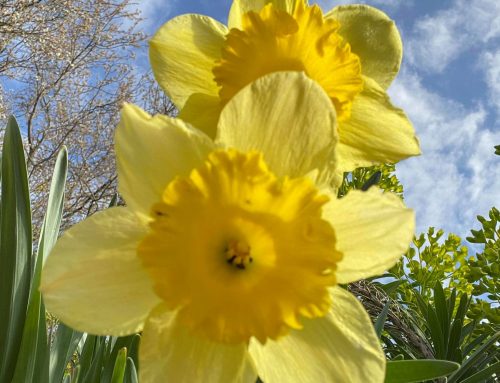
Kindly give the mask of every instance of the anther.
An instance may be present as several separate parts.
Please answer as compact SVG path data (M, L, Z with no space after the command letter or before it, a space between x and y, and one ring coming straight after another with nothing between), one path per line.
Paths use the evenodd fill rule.
M234 240L230 240L225 249L226 260L228 264L232 265L239 269L244 270L249 264L253 262L253 259L250 254L250 246L246 242L242 241Z

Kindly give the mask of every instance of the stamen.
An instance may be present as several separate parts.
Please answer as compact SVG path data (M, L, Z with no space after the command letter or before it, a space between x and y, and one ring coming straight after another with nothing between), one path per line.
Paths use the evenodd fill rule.
M234 240L230 240L227 245L225 250L226 258L227 263L232 265L239 269L245 270L249 264L253 262L253 258L251 256L251 249L249 245L244 241Z

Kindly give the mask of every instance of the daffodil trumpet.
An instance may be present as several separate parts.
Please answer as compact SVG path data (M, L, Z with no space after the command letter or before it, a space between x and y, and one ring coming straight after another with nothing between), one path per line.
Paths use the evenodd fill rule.
M392 105L386 91L399 71L403 49L398 29L390 18L378 9L365 5L349 5L336 7L324 14L318 5L309 5L306 0L234 0L230 10L227 27L210 17L194 14L181 15L170 20L159 29L150 42L150 61L157 81L180 110L180 117L214 137L222 109L240 90L260 77L273 72L286 71L303 72L323 88L336 111L339 137L337 148L338 160L336 166L339 173L379 163L393 163L421 152L411 123L402 110Z
M372 188L366 192L354 191L339 200L329 185L338 145L336 112L327 93L314 81L301 72L282 72L263 76L234 95L221 112L215 140L181 120L159 115L152 117L136 106L125 104L115 138L119 189L128 206L110 208L95 214L64 232L45 263L40 287L47 309L72 328L94 334L121 336L142 331L140 350L140 378L142 382L255 382L258 376L265 382L383 382L385 371L385 357L368 315L355 297L338 285L379 274L393 265L408 247L414 232L414 215L397 196Z

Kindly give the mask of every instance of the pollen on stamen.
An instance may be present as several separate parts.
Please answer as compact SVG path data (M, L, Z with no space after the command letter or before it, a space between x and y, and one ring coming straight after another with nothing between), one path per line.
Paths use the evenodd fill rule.
M244 241L234 240L230 240L225 248L226 262L231 265L239 269L244 270L249 264L253 262L253 258L251 255L251 249L249 245Z

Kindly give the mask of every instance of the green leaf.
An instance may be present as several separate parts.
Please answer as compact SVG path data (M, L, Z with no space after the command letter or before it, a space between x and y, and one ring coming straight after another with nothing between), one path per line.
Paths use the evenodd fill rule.
M49 196L47 209L43 225L37 254L34 274L31 284L30 298L26 323L24 329L21 347L19 354L14 377L15 382L25 382L36 381L42 383L49 381L47 333L46 332L45 309L40 292L38 292L44 255L50 251L56 241L59 230L62 214L65 183L67 172L67 153L64 147L60 152L56 161Z
M478 372L464 380L463 380L459 383L481 383L485 381L486 379L492 377L494 373L495 374L500 375L500 361L497 362Z
M440 324L439 319L436 312L433 307L429 304L427 308L428 311L427 324L429 328L435 351L435 355L437 358L441 358L445 356L444 351L444 339Z
M128 353L129 359L131 358L134 363L135 368L139 368L139 346L141 338L142 337L138 334L134 334L136 335L131 335L132 339L128 347Z
M137 372L133 359L129 358L127 358L127 363L125 375L124 380L125 383L138 383L138 379Z
M42 301L40 293L33 294L29 304L22 340L14 375L12 382L31 382L48 383L49 381L47 358L48 358L47 349L47 337L45 315L45 307Z
M82 369L80 365L78 365L73 372L71 380L71 383L79 383L80 381L80 376L83 375L81 372Z
M111 379L111 383L122 383L124 379L126 366L127 364L127 348L124 347L119 350L114 367L113 372L112 378Z
M86 373L81 381L84 383L90 383L99 382L102 369L103 365L104 353L106 346L105 337L95 337L95 340L92 344L96 347L92 349L92 358L89 367L85 370L82 365L82 374Z
M92 360L94 356L94 353L98 346L99 337L97 336L87 334L85 340L83 344L82 350L79 356L79 361L81 369L81 374L80 374L82 381L85 381L84 376L90 368L92 364Z
M394 291L396 291L401 284L406 283L406 281L401 280L397 280L384 284L380 284L379 287L384 290L386 294L390 296Z
M450 329L451 315L448 311L448 304L445 297L443 289L439 281L435 284L434 291L434 304L443 340L442 348L442 355L437 356L443 358L448 359L448 338Z
M52 178L48 202L47 209L45 216L38 249L38 253L42 255L42 260L43 262L52 249L58 237L62 218L68 163L68 157L66 148L64 146L59 153L56 162Z
M428 314L427 304L426 302L419 293L415 291L415 296L417 305L421 312L424 317L427 318Z
M381 311L374 325L377 336L380 338L387 318L390 306L390 300L388 300Z
M50 382L60 382L64 374L67 364L72 357L82 337L82 333L77 332L62 323L59 323L54 337L54 341L51 348L50 357L49 372Z
M427 360L415 360L393 361L388 361L387 365L385 383L404 383L419 382L446 376L457 370L460 366L459 364L444 360L436 360L431 359Z
M1 186L2 176L2 154L0 150L0 184ZM0 201L0 221L1 223L2 209L2 205ZM1 242L1 229L0 231L0 244ZM1 189L0 191L1 193ZM1 259L0 261L1 263Z
M500 337L500 331L491 336L488 340L475 350L475 352L468 358L464 361L460 369L454 373L448 378L448 383L452 383L457 382L459 378L465 374L471 367L473 367L475 363L481 360L485 355L486 350L494 344Z
M450 333L447 342L448 342L447 349L448 349L447 358L448 360L452 360L460 363L462 360L462 354L460 349L460 345L465 335L465 333L470 327L470 325L474 326L473 322L469 323L469 327L464 327L463 324L469 301L467 294L463 294L460 299L459 305L452 323Z
M22 140L19 128L15 119L11 117L8 122L5 134L2 155L2 174L1 199L2 213L0 227L0 317L0 382L10 382L13 376L20 347L25 323L30 290L30 284L33 266L31 261L32 243L31 215L27 174Z
M485 333L481 334L472 340L467 344L466 345L464 349L464 356L466 356L470 353L480 344L485 340L488 338L489 334L488 333Z
M453 289L451 292L450 297L447 301L448 303L448 307L447 307L450 319L451 322L451 318L453 315L456 302L457 292L456 294L456 289Z
M127 348L129 351L135 335L131 335L123 337L113 338L114 342L110 340L109 345L114 344L105 363L104 369L101 378L102 382L107 382L111 381L111 379L115 366L115 361L118 355L119 351L123 348Z

